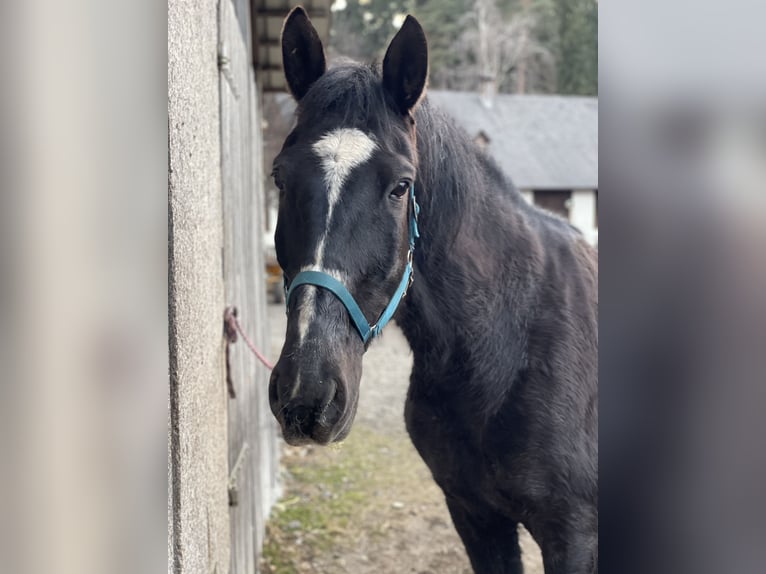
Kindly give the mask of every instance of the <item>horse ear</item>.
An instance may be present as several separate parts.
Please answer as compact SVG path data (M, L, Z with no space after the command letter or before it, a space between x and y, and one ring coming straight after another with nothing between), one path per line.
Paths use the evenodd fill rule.
M282 46L283 67L288 89L297 101L302 99L316 80L323 75L326 70L326 60L321 40L303 8L299 6L291 11L286 18L283 26L281 38Z
M428 71L428 51L426 37L422 27L414 17L408 15L387 50L383 63L383 86L393 98L400 112L405 115L412 110L418 102L424 92Z

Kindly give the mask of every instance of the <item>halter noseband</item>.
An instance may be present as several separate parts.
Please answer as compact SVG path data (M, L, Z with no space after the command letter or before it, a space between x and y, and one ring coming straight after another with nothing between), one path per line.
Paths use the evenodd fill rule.
M289 286L285 277L285 303L288 310L291 295L296 287L303 285L313 285L327 289L337 297L346 308L365 346L370 340L378 335L393 316L413 281L413 259L415 242L419 235L417 219L420 209L415 197L413 183L410 188L409 195L409 246L405 271L398 287L387 306L383 311L374 325L370 326L365 316L349 291L341 282L325 272L308 270L297 274Z

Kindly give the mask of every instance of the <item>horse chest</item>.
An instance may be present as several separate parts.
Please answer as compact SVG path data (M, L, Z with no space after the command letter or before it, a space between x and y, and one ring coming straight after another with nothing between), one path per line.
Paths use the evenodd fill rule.
M459 401L443 397L438 400L433 400L429 397L417 397L410 393L405 408L405 419L410 437L414 445L441 487L449 491L463 490L469 487L473 490L488 475L480 443L480 433L462 411Z
M458 391L451 393L442 387L436 393L428 390L433 387L413 379L405 408L405 420L412 442L431 471L435 480L448 495L516 515L523 515L523 501L535 497L533 479L528 471L523 444L511 438L516 433L502 424L503 417L486 421L481 420L469 397Z

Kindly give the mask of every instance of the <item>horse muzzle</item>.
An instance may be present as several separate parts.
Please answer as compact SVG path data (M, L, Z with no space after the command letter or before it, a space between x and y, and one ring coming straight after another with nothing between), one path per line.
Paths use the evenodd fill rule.
M342 374L337 367L325 364L308 364L300 358L288 357L283 353L272 374L269 386L269 397L271 410L281 427L285 441L292 445L315 443L324 445L345 438L349 432L356 410L358 399L358 387L361 376L361 368L351 386L347 378L348 374ZM352 371L351 376L357 375Z

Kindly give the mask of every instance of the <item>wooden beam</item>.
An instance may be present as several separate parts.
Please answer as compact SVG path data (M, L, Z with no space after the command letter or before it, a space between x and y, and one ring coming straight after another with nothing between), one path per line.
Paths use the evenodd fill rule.
M268 17L284 17L290 12L290 8L281 9L265 8L257 8L257 16ZM329 10L322 8L304 8L311 19L321 18L325 18L329 17Z
M256 69L260 71L268 72L269 71L276 71L281 72L283 68L281 64L262 64L264 65L259 65Z

